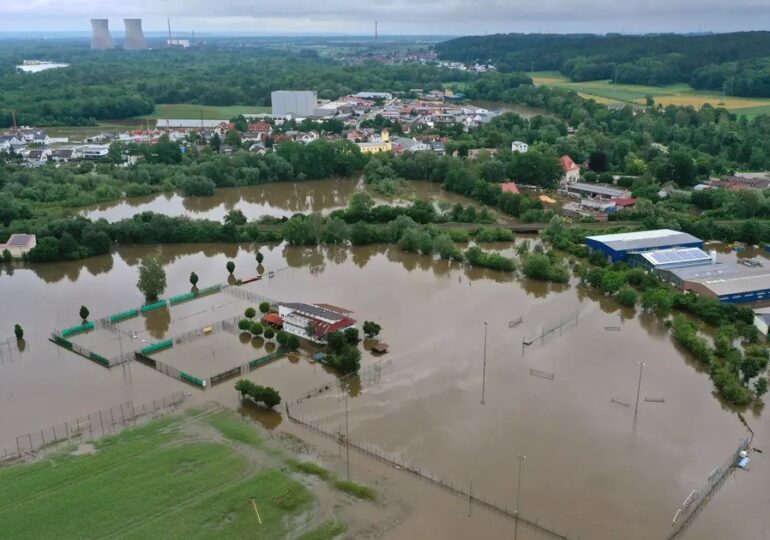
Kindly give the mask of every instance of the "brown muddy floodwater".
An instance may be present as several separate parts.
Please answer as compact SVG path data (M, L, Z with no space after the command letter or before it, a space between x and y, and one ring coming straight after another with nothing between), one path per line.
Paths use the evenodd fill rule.
M511 507L514 501L517 454L527 455L521 478L520 512L568 529L580 538L601 540L666 538L676 508L692 489L700 488L711 470L725 459L747 432L734 413L716 399L708 375L674 346L666 329L654 319L587 295L576 285L553 287L490 271L466 268L380 245L350 249L261 247L271 277L244 287L276 300L326 302L352 309L356 319L378 321L391 348L381 381L350 392L350 438L463 486L473 479L473 492ZM0 447L14 447L16 435L128 400L143 402L180 390L193 393L193 402L212 399L237 409L241 406L230 382L202 392L135 362L108 370L47 342L50 330L76 324L79 306L86 303L95 319L142 304L136 285L139 258L156 250L167 269L169 296L188 291L191 270L200 275L202 285L226 281L225 261L234 259L238 276L255 274L254 246L205 245L126 247L109 256L68 263L17 268L0 275L0 339L11 335L16 321L25 327L27 347L22 356L4 354L0 363ZM754 453L750 470L733 474L683 537L696 539L759 538L770 526L767 512L770 475L765 456ZM466 504L428 486L404 482L394 496L416 503L404 522L386 533L385 538L512 538L513 524L477 510L468 518ZM284 358L249 373L250 380L276 387L287 402L330 379L333 374L305 359ZM294 412L334 430L344 426L344 399L334 392L303 402ZM579 320L522 352L522 341L579 311ZM767 450L768 418L758 409L745 413L757 434L753 445ZM280 406L274 413L251 413L269 429L304 430L287 422ZM170 319L147 316L137 322L152 336L175 324L174 307ZM481 405L484 320L488 323L485 404ZM632 414L640 362L645 362L638 419ZM522 539L540 538L526 528L518 532ZM381 361L365 351L363 366ZM358 454L353 466L370 467ZM645 397L665 398L665 403L644 402ZM611 403L612 398L632 404L628 408ZM552 374L552 380L531 374ZM218 340L209 346L225 349ZM509 326L519 316L523 324Z
M80 214L94 220L102 218L112 222L128 218L141 212L150 211L171 216L186 216L196 219L209 219L222 221L228 212L235 209L242 211L250 221L262 216L289 217L297 213L317 213L326 214L334 210L346 207L352 194L365 189L364 181L354 179L327 179L301 182L282 182L230 188L218 188L213 196L205 197L187 197L174 193L166 193L97 204L79 209ZM470 199L441 189L441 184L425 181L405 182L403 192L394 198L387 198L375 192L369 191L378 204L405 204L414 199L478 205Z

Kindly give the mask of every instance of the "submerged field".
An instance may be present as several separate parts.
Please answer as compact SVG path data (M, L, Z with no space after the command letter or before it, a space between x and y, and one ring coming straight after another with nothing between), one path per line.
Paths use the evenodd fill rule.
M656 86L625 84L614 84L607 80L573 82L559 72L546 71L529 73L536 85L548 85L573 90L586 99L593 99L602 104L623 103L645 104L647 96L652 96L656 104L692 106L698 109L707 103L713 106L725 107L735 113L751 116L770 112L770 99L761 99L727 96L720 92L697 90L686 84L679 84L664 86Z
M312 483L306 481L307 474L291 460L284 461L281 452L266 446L254 425L221 408L215 408L185 416L165 418L96 443L93 448L80 448L79 452L57 454L32 464L0 469L0 520L5 538L97 538L119 536L127 538L166 538L171 529L177 538L290 538L331 538L345 528L329 512L321 509ZM323 494L338 503L351 497L338 490Z
M178 119L184 119L225 120L235 117L241 114L256 114L270 112L271 108L262 106L214 106L191 104L156 104L154 112L141 118L155 119L159 118Z

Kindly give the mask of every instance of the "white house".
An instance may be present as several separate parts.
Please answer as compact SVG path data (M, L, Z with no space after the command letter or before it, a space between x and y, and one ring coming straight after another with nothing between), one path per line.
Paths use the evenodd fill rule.
M12 234L5 244L0 244L0 255L6 250L10 252L13 257L20 258L36 246L36 236L33 234Z
M511 147L511 151L515 153L526 153L528 150L528 144L524 142L520 141L517 140L512 143Z
M283 303L279 306L279 316L281 317L284 331L318 343L324 343L328 334L355 326L355 320L349 317L350 311L326 304Z

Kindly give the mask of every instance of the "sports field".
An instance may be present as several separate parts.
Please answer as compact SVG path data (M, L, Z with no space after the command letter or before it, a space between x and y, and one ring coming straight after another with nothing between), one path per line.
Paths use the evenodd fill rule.
M336 517L322 508L311 489L316 490L282 453L266 446L255 425L245 421L232 412L218 408L159 420L98 442L88 452L56 454L34 463L0 469L0 518L4 538L60 539L65 538L265 538L331 538L345 528L336 523ZM351 499L343 490L330 491L337 502Z
M764 113L770 113L770 99L734 97L713 91L699 91L686 84L678 84L666 86L655 86L624 84L613 84L608 80L573 82L559 72L546 71L527 73L537 85L550 85L573 90L586 99L593 99L602 104L622 103L645 104L647 96L652 96L656 103L663 105L688 105L699 108L708 103L716 107L724 107L735 113L753 116Z

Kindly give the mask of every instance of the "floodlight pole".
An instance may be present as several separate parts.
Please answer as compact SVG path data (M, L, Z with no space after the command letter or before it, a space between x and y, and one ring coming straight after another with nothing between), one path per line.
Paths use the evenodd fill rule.
M484 327L484 338L483 361L482 386L482 392L481 405L485 404L485 383L486 361L487 337L487 329L488 323L485 321L483 321Z
M637 418L640 393L641 384L644 366L646 365L642 362L640 362L640 369L639 374L637 391L635 409L634 418L636 419Z

